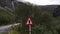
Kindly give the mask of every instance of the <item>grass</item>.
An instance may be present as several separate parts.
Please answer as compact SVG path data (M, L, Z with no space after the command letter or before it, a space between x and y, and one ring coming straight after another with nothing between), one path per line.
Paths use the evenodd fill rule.
M17 31L15 30L11 30L7 33L12 34L21 34Z

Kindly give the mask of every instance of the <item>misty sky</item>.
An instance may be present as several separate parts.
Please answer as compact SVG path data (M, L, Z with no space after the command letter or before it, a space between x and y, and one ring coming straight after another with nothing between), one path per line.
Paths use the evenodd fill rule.
M56 5L60 5L60 0L21 0L24 2L29 2L33 4L40 5L54 5L52 4ZM19 0L17 1L22 1L20 0Z

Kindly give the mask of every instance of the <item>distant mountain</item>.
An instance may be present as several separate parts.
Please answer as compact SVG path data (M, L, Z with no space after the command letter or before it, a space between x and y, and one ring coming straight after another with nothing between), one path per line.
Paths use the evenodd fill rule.
M41 11L47 11L51 12L55 11L55 9L60 5L48 5L44 6L40 6Z

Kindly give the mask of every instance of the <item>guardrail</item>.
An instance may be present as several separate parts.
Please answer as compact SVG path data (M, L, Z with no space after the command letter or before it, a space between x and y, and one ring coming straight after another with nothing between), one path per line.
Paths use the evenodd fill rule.
M21 25L21 23L17 23L13 24L4 26L0 26L0 33L9 31L10 30L14 28L19 25Z

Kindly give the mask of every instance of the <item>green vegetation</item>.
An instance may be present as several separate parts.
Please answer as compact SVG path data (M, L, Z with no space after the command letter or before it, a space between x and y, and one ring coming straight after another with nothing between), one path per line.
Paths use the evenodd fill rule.
M34 26L32 28L32 34L59 34L59 31L58 31L60 27L60 26L56 24L60 24L59 21L60 23L59 19L60 20L59 18L55 18L51 16L53 15L47 11L40 11L40 7L39 6L35 6L23 4L20 4L16 9L15 13L19 16L18 19L18 20L22 20L22 27L19 27L18 30L19 31L23 34L27 34L26 33L27 32L28 34L28 27L27 27L23 24L25 24L25 21L29 15L30 15L34 23ZM57 21L57 22L56 23L56 21ZM24 33L23 33L23 32L24 32Z
M15 19L16 17L12 15L9 13L8 14L9 11L8 10L0 9L0 25L12 24L10 23L15 22Z
M7 33L10 34L19 34L21 33L15 30L11 30Z

